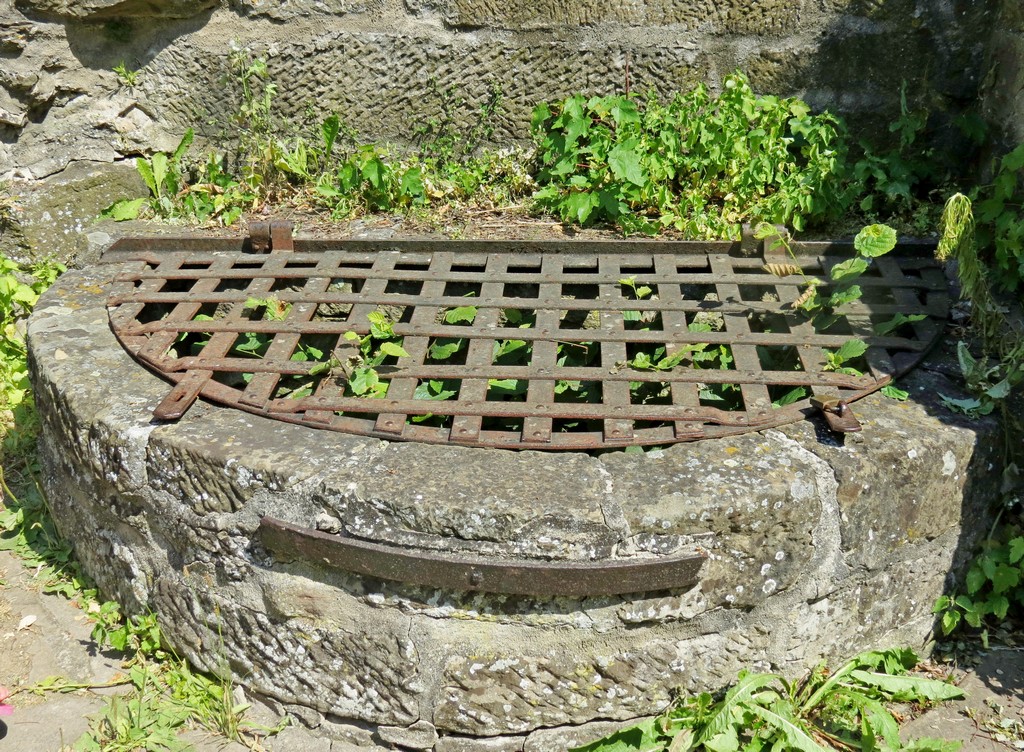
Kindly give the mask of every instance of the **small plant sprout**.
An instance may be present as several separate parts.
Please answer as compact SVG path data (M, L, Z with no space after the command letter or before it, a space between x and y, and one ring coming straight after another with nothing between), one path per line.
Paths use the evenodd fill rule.
M141 75L141 71L129 69L123 60L114 67L113 71L117 76L122 86L130 89L135 87Z

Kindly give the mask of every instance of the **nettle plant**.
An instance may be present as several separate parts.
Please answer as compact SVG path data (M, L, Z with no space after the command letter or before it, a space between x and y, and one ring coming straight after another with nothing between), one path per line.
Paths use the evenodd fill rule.
M828 271L828 281L807 277L802 267L794 263L769 263L764 266L764 270L781 277L800 275L806 279L806 287L792 305L812 321L816 331L826 331L844 319L843 307L863 298L863 290L857 282L870 268L873 260L890 252L895 248L898 238L896 231L883 223L863 227L854 238L855 256L832 266ZM835 350L823 349L825 360L823 370L859 376L862 371L851 364L867 352L868 344L861 340L851 339ZM766 241L770 252L782 248L796 261L796 257L784 231L767 223L761 223L755 229L755 237ZM903 326L927 318L924 314L906 315L898 312L891 320L874 325L874 334L884 336ZM901 401L909 395L891 384L882 389L882 394ZM786 398L788 403L806 396L804 388L798 388Z
M841 211L842 149L838 121L828 113L812 115L809 106L797 99L755 95L742 73L727 77L720 95L712 96L704 85L664 103L654 94L639 102L627 96L591 97L574 95L559 103L540 103L533 112L531 128L538 147L536 180L541 189L533 196L538 206L576 224L613 223L628 232L654 233L670 228L694 237L739 237L741 222L758 221L787 224L801 230L808 219L835 216Z

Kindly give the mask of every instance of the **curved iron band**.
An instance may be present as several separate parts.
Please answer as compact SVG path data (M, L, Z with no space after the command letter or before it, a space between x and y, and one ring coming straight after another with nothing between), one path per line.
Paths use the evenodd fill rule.
M658 558L585 562L473 558L378 544L329 534L297 526L269 517L262 517L258 533L263 546L281 560L304 560L371 577L446 590L475 591L513 595L578 597L688 589L696 584L705 557L697 553Z

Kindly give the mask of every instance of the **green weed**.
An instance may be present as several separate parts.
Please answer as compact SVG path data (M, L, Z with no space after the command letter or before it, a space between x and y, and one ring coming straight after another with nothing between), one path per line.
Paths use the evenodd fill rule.
M1019 290L1024 283L1024 143L998 160L992 182L975 190L974 197L976 212L976 239L979 249L991 262L998 274L997 283L1000 287L1011 292Z
M629 232L656 233L669 227L692 237L738 237L741 222L789 223L801 230L808 219L839 214L842 147L836 120L829 114L811 115L809 106L799 100L755 95L742 73L729 76L720 95L712 96L704 85L664 103L652 94L640 103L626 96L586 97L577 94L559 103L540 103L533 112L532 131L538 146L537 205L571 223L610 222Z
M662 715L573 750L577 752L765 752L776 749L809 752L844 750L907 752L956 752L961 743L932 739L921 739L907 743L901 742L898 722L886 704L893 702L928 704L961 697L963 692L950 684L907 674L918 662L918 657L910 648L862 653L831 674L820 664L801 681L791 682L779 675L741 672L737 681L723 696L715 697L707 693L679 699Z
M112 69L117 76L122 86L129 89L133 88L139 81L141 71L129 69L123 60Z
M224 170L222 158L211 154L205 164L191 178L183 160L194 139L194 130L188 129L172 153L158 152L147 158L138 157L136 167L148 188L151 196L140 198L119 200L104 210L101 215L120 222L148 215L167 220L190 219L200 222L215 220L224 225L233 224L247 208L252 209L256 196L251 187L236 180Z
M984 630L983 636L987 639L987 626L993 618L997 624L1005 619L1014 611L1021 613L1024 608L1024 536L1019 529L1005 528L1000 539L990 539L984 543L980 554L972 561L965 580L965 593L939 597L932 612L940 616L940 626L944 635L948 635L964 623L971 627Z
M3 449L0 473L0 549L14 553L33 574L42 592L57 593L78 601L83 611L94 620L93 637L101 647L108 646L125 654L128 677L99 686L53 677L18 691L65 692L131 683L130 693L110 699L107 706L90 721L89 731L75 743L76 751L183 750L189 747L176 737L185 726L199 726L254 745L257 737L276 732L250 725L243 719L247 705L235 703L232 683L194 672L165 645L154 614L123 617L118 603L97 601L97 591L74 559L70 545L56 531L38 475L39 471L35 451L37 424L27 372L23 324L41 294L64 269L50 262L25 268L0 256L0 308L4 335L0 340L0 369L4 370L0 393L5 417L0 429ZM267 306L273 301L253 301Z

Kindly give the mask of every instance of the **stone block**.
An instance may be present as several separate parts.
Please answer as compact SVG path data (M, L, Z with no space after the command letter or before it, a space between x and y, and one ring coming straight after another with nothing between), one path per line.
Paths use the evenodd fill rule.
M13 217L17 227L0 235L0 250L28 261L52 258L67 264L75 264L87 253L88 245L85 232L100 211L119 198L148 194L143 182L131 163L99 164L80 162L49 179L35 182L12 182L9 189L14 196L18 210Z
M615 723L602 721L587 723L566 728L548 729L542 729L532 732L526 738L522 752L564 752L568 749L579 747L611 734L643 719L637 719L628 723Z
M934 539L951 531L964 519L982 520L988 517L987 501L998 496L998 444L977 439L979 434L994 436L997 430L993 422L970 421L943 407L937 395L954 393L957 387L939 374L919 368L901 380L901 386L915 397L901 404L877 394L857 402L855 410L865 430L845 436L842 441L812 441L813 429L809 424L793 424L780 429L827 461L836 474L843 553L847 563L853 568L880 569L894 557L918 555L911 544ZM983 528L972 526L962 547L969 548ZM884 468L885 482L879 479Z
M292 21L303 18L341 16L366 12L370 4L368 0L228 0L230 7L244 17L266 18L276 22Z
M189 18L215 6L218 0L164 0L155 3L146 0L16 0L18 8L26 14L36 14L66 19L81 19L94 20L135 17L150 18Z
M449 24L458 28L498 28L518 31L617 26L652 28L667 27L677 30L709 29L714 33L737 34L774 34L793 29L799 17L798 4L775 0L753 3L737 0L725 2L670 0L646 0L630 3L603 3L591 0L570 4L548 0L541 2L518 0L503 3L491 0L427 0L417 5L420 10L428 8L437 13Z
M492 120L495 141L506 144L528 138L529 117L536 102L561 98L579 91L610 94L623 89L628 50L632 88L637 91L652 89L665 93L688 89L708 76L710 60L690 42L677 40L663 45L615 40L588 42L566 55L568 40L557 38L510 40L488 36L438 35L431 29L416 28L397 34L312 30L308 36L276 40L268 66L272 79L281 83L275 103L281 113L303 113L309 105L320 113L338 112L368 140L407 143L417 124L442 115L441 93L452 89L467 101L466 109L456 114L456 122L467 123L495 86L503 90L502 105ZM221 83L228 76L223 45L204 36L184 45L165 48L150 64L148 96L160 101L163 123L180 133L186 126L212 118L225 121L235 107L234 94ZM265 54L267 42L261 39L252 43L253 54ZM189 81L190 98L180 97L182 81ZM318 61L315 69L308 66L311 59Z
M615 485L612 493L622 509L631 531L689 535L710 533L712 537L704 542L710 557L701 578L701 591L709 606L751 606L794 584L795 578L803 576L816 548L813 534L822 511L821 499L834 491L831 479L818 477L821 469L803 452L794 447L765 440L762 435L752 434L719 441L674 445L653 456L606 454L601 459Z
M423 720L420 720L410 726L403 727L382 725L378 727L377 733L380 738L387 743L416 750L429 750L433 748L439 737L436 729L433 724Z
M522 752L524 743L524 737L505 737L473 738L454 736L444 736L439 738L435 748L435 752Z

